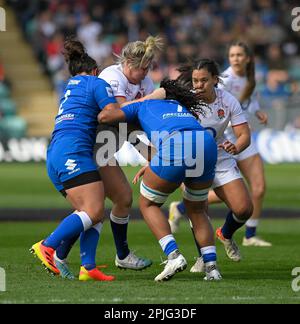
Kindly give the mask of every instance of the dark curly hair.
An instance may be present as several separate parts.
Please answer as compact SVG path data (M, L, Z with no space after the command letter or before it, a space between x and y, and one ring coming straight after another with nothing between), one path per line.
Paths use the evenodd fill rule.
M198 119L200 114L205 116L205 111L208 107L208 105L201 101L195 96L190 87L185 85L177 79L176 80L164 79L161 82L160 87L164 88L166 92L166 99L175 100L181 104L188 109L193 116Z
M65 40L64 46L64 50L62 54L64 55L66 63L68 64L69 71L72 76L85 72L89 74L94 70L98 69L96 61L88 55L84 47L81 42L77 41L72 38Z

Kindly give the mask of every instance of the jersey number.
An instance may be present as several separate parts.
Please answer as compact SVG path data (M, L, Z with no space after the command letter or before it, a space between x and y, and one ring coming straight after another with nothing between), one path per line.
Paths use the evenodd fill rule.
M71 90L67 90L64 97L65 97L64 101L62 102L59 108L58 115L61 115L63 113L64 109L62 108L63 104L67 101L68 98L71 94Z

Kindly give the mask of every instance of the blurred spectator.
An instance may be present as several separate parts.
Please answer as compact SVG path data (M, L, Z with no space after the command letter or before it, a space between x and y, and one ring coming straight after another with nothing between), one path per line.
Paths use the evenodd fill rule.
M264 86L260 92L263 98L264 97L270 99L286 98L290 96L291 94L290 90L288 88L286 80L287 75L286 71L281 70L274 70L268 72L266 82Z
M120 54L123 47L128 41L143 40L150 34L164 36L166 44L166 51L151 73L157 83L161 76L175 76L177 66L188 58L207 57L217 60L221 66L225 66L227 46L231 41L239 39L248 42L253 48L257 57L258 89L261 89L264 96L282 95L286 96L289 90L290 73L295 81L300 83L300 70L295 68L294 60L299 54L300 33L291 32L291 10L294 6L294 0L238 0L117 0L104 1L92 0L7 0L14 8L26 37L31 43L37 56L44 65L46 70L53 78L55 85L60 77L59 69L63 69L57 57L62 37L77 36L85 45L90 54L95 58L102 68L113 63L115 58L114 54Z

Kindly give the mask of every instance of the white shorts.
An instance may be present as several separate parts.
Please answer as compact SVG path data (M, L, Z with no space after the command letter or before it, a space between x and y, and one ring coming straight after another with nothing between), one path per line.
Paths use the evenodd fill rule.
M245 150L238 154L233 157L238 161L238 162L246 159L259 153L258 152L255 142L252 140L250 145Z
M237 179L243 178L241 177L240 171L237 165L237 163L234 157L233 156L229 156L226 158L218 159L216 167L216 171L214 181L212 187L213 189L224 185Z
M243 151L240 153L236 155L234 155L234 158L237 162L242 161L248 158L257 154L258 154L258 150L255 142L252 136L250 145ZM236 142L236 138L232 130L233 129L226 129L226 137L230 142L234 143Z

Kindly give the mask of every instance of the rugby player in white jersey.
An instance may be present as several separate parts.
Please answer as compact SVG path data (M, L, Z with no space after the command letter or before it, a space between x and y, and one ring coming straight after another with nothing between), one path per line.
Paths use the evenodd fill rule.
M231 45L229 49L229 59L230 67L223 72L224 78L223 79L224 89L233 94L240 102L246 115L249 120L250 115L255 115L261 124L267 125L268 117L266 113L261 111L255 90L255 67L254 58L248 46L242 42L236 42ZM256 230L261 213L265 191L265 180L263 162L253 141L246 150L235 156L240 170L249 184L254 209L251 217L247 222L245 235L243 242L243 246L251 246L268 247L272 244L256 236ZM235 137L230 126L228 127L225 134L230 141L235 142ZM212 202L214 198L212 194L211 198Z
M200 124L207 129L211 130L218 144L218 160L216 168L216 174L212 188L219 199L225 202L230 210L223 226L217 229L216 234L218 238L224 245L228 257L235 262L240 261L241 255L237 245L233 239L233 235L238 228L242 227L252 214L253 208L250 195L240 173L234 156L246 149L250 143L250 131L245 114L243 112L240 104L236 98L228 92L217 87L220 81L220 75L217 64L213 60L205 59L200 60L200 61L185 65L178 70L181 72L179 78L183 83L188 83L200 100L209 105L209 109L204 117L199 115ZM191 270L193 272L202 272L204 269L201 254L201 247L197 244L198 251L200 256ZM229 123L230 123L236 138L235 144L225 138L224 133ZM181 214L185 213L184 209Z
M235 42L229 48L229 58L230 66L223 74L222 83L219 84L219 88L223 88L235 96L241 104L247 118L252 114L256 116L261 124L267 125L268 115L260 109L255 90L255 65L253 55L247 45L242 42ZM265 181L263 163L261 158L254 143L251 143L249 147L239 154L235 155L238 166L248 183L250 188L253 205L253 214L246 224L245 236L243 242L243 246L253 246L268 247L272 244L256 236L256 231L261 214L263 199L265 192ZM183 217L184 207L182 203L174 202L170 206L170 211L169 220L173 233L178 229L179 221ZM225 133L227 138L232 142L236 140L230 124ZM209 197L209 203L217 203L221 201L214 192L211 191Z

